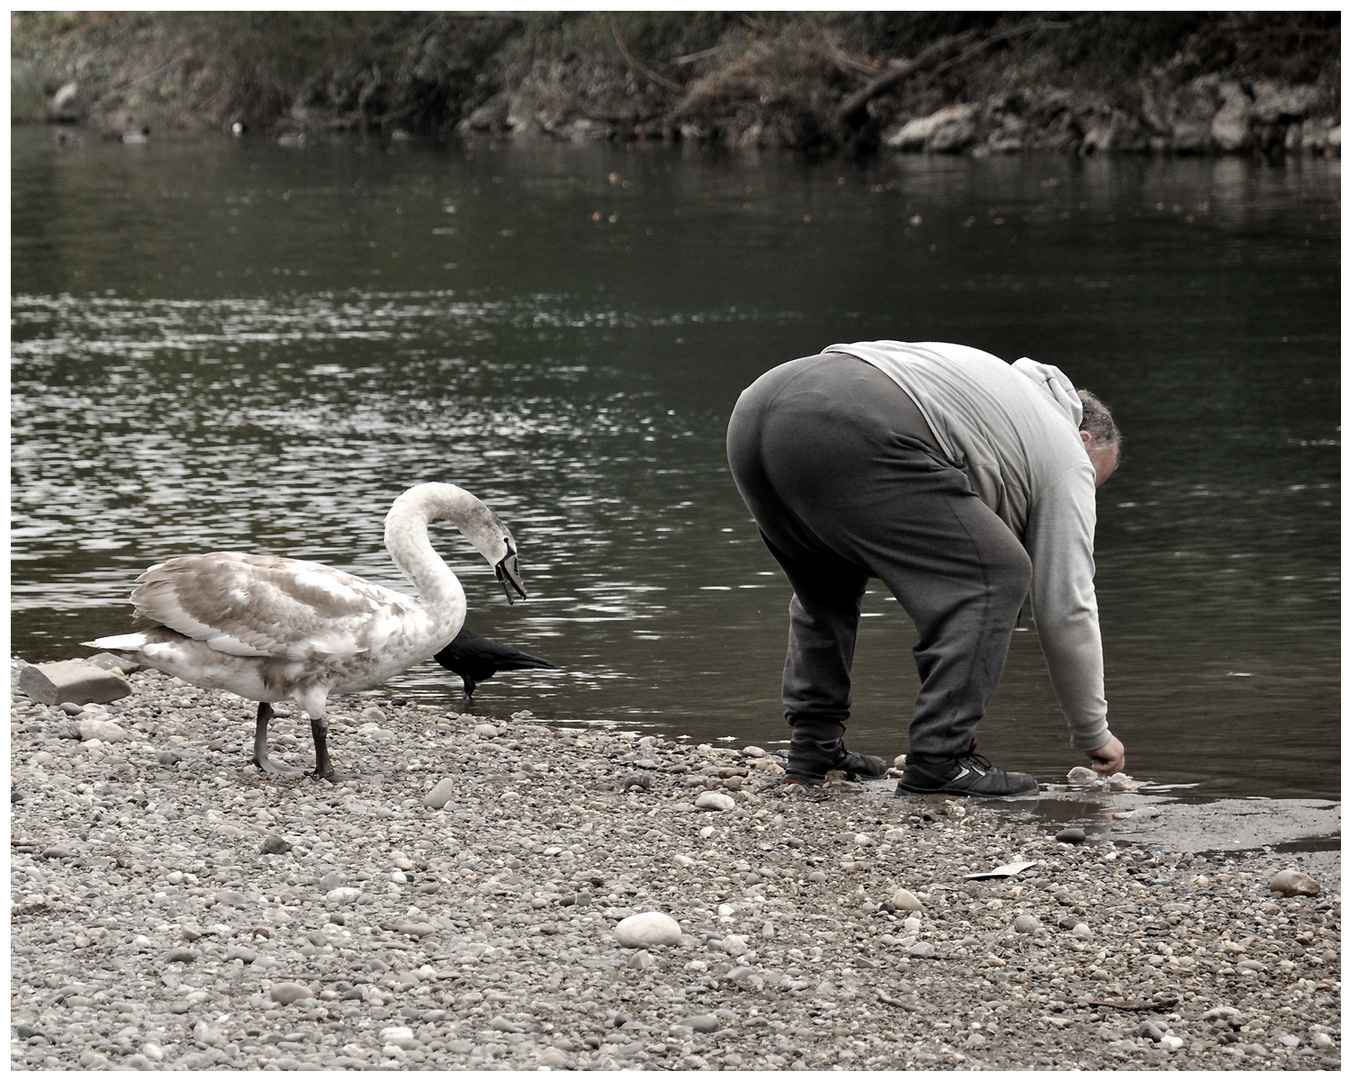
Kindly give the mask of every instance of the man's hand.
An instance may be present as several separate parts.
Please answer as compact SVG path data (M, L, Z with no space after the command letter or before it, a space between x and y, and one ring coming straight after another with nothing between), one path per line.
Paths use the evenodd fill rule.
M1102 746L1086 752L1091 764L1091 768L1099 774L1108 776L1124 769L1125 757L1124 748L1120 740L1112 736L1108 742Z

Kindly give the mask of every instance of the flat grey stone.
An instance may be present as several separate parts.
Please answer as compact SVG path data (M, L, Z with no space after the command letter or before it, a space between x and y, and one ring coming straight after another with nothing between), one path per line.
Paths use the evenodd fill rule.
M127 680L84 660L69 660L26 666L19 673L19 689L31 699L48 705L67 702L80 705L92 702L107 703L130 695L133 689Z

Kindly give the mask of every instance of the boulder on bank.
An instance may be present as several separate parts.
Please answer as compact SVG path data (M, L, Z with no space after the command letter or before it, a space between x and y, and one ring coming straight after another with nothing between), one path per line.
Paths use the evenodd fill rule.
M78 705L111 702L130 695L132 689L130 683L118 674L103 669L84 660L77 659L24 666L19 675L19 689L32 700L48 705L67 702Z

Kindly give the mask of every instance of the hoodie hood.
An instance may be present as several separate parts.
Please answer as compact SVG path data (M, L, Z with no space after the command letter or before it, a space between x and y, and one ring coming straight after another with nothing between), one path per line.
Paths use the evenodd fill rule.
M1071 420L1076 430L1081 423L1083 412L1082 403L1074 386L1059 368L1023 357L1017 360L1011 367L1045 389L1057 405Z

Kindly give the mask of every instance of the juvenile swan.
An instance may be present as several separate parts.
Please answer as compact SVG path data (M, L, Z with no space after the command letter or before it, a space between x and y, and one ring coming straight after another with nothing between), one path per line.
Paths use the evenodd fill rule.
M286 775L267 755L267 730L274 701L292 698L309 715L315 748L315 775L331 780L348 778L335 772L328 753L325 714L328 697L376 686L441 649L456 637L466 617L466 597L457 578L428 542L427 524L442 519L452 520L493 567L509 601L526 595L519 573L514 539L504 524L477 498L453 484L429 483L410 488L394 502L385 520L385 545L395 563L420 594L414 598L319 563L268 556L224 552L174 558L145 570L131 596L136 615L163 624L150 630L103 638L84 643L204 687L224 689L258 703L252 762L266 774Z

